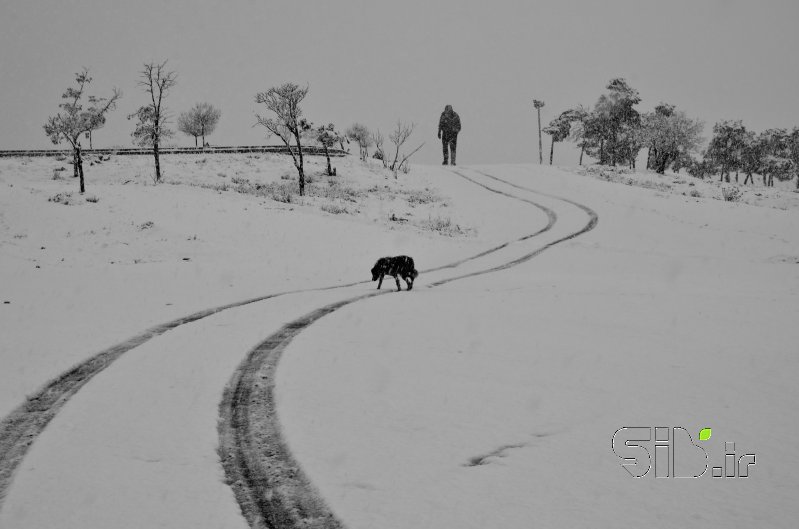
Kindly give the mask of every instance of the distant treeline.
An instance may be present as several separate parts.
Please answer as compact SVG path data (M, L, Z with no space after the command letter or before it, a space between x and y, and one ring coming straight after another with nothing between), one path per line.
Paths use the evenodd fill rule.
M791 130L774 128L759 133L749 130L739 121L722 121L714 125L709 145L702 151L704 122L688 116L671 104L661 103L651 112L640 112L636 107L641 101L638 91L631 87L625 79L617 78L610 81L592 109L582 105L563 111L542 130L551 136L550 165L553 159L555 143L568 139L575 142L581 150L580 165L586 153L603 165L636 167L636 161L642 149L647 149L646 168L662 174L668 169L676 172L682 169L701 179L718 173L720 179L730 182L730 174L734 172L737 183L740 173L745 174L744 184L754 181L754 175L760 175L764 185L773 186L774 177L783 182L795 178L799 190L799 126ZM540 101L537 110L544 104Z

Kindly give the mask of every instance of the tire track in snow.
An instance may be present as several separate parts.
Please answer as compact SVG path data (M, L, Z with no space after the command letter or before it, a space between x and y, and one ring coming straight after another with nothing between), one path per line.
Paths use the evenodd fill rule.
M347 288L372 282L367 280L350 283L274 293L207 309L151 327L145 331L110 347L77 364L47 383L6 416L0 423L0 508L13 479L14 472L35 440L67 402L87 383L125 353L168 331L185 324L197 321L225 310L292 294ZM448 268L453 268L503 249L514 241L509 241L469 257L441 266L420 271L426 273ZM547 214L548 222L546 226L531 234L523 236L515 241L523 241L541 234L552 228L557 218L554 212L542 205L527 200ZM478 183L484 188L509 196L513 196L489 188Z
M431 288L461 279L494 272L507 269L530 260L549 248L560 243L567 241L585 233L595 228L598 223L599 217L595 211L587 206L566 198L534 190L528 187L518 185L479 170L473 170L476 172L487 177L519 189L539 194L569 203L583 210L589 217L589 222L581 229L566 236L551 242L535 251L504 264L484 270L445 279L432 283L427 287ZM527 202L531 201L489 188L479 183L477 184L488 189ZM469 178L456 171L452 171L468 180L473 181Z
M218 451L228 484L232 487L243 514L253 529L283 529L307 527L344 528L342 524L331 511L292 455L282 434L274 394L275 375L281 354L295 336L321 318L349 304L386 293L378 291L327 305L289 323L252 349L236 370L226 388L220 406L219 435L220 441ZM589 215L589 220L583 228L549 243L521 257L495 267L438 281L427 286L431 288L455 281L510 268L528 261L552 246L574 238L593 229L598 224L598 215L591 209L568 199L551 195L545 195L577 206ZM556 222L556 212L532 201L488 186L457 171L452 172L490 191L543 208L549 218L548 230ZM521 187L488 174L479 173L514 187L537 193L535 190Z

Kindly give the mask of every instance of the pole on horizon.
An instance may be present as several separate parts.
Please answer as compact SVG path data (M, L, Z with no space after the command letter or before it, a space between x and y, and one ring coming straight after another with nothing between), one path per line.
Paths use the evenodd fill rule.
M543 165L542 146L541 118L540 109L545 105L544 101L534 99L533 104L537 111L538 122L539 156L539 163Z

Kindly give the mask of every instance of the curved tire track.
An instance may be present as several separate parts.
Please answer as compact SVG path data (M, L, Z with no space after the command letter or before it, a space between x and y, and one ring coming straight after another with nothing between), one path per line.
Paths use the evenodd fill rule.
M324 287L301 289L269 294L204 310L154 326L120 343L103 350L71 368L48 382L0 421L0 509L12 481L14 472L35 440L66 403L88 382L125 353L168 331L185 324L197 321L225 310L291 294L338 289L370 283L367 280ZM420 271L426 273L448 268L453 268L503 249L515 241L509 241L469 257L441 266ZM548 218L548 223L544 228L515 240L520 242L550 230L558 218L552 210L529 200L524 200L544 211ZM491 191L512 197L512 195L495 190L462 175L461 176Z
M220 408L219 434L220 440L219 453L227 479L250 526L255 529L282 529L311 527L340 528L344 527L325 503L292 455L282 435L274 397L275 374L281 354L294 337L319 319L351 303L382 294L378 291L327 305L289 323L252 349L232 377L224 393ZM555 245L574 238L593 229L598 224L598 214L588 207L565 198L547 195L577 206L589 215L589 220L583 228L549 243L521 257L495 267L442 280L428 286L431 288L462 279L510 268L529 260ZM487 186L455 170L454 173L488 190L543 208L540 204ZM558 218L555 212L546 208L550 220L546 232ZM512 186L522 188L488 174L480 173Z

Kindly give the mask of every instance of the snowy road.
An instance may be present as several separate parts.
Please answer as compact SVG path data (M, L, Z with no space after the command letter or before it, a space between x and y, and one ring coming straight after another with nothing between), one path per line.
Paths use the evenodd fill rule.
M318 306L320 301L339 302L364 292L364 284L349 287L312 293L297 293L250 304L187 323L160 336L164 329L133 340L134 346L147 339L72 399L39 439L19 470L0 517L2 524L36 527L49 520L62 526L91 527L120 523L119 511L90 508L94 505L126 506L124 520L133 527L189 518L213 527L230 516L230 494L214 471L214 442L200 443L216 409L200 398L217 399L224 385L212 375L231 372L246 345L256 343L270 331ZM454 279L450 269L457 265L460 278L524 261L546 245L529 246L532 239L552 229L556 218L552 208L524 199L531 205L530 224L538 228L515 240L480 253L476 258L442 266L424 276L431 285ZM92 372L68 389L50 412L54 412L96 372ZM512 197L510 193L482 183L480 187ZM556 230L547 245L563 239ZM476 183L482 176L476 174L466 178ZM76 504L86 505L85 509L69 509ZM29 436L39 433L35 424ZM207 506L211 512L207 513L197 505ZM187 372L186 365L197 366ZM184 391L183 398L173 393ZM196 460L185 459L192 453Z

